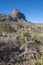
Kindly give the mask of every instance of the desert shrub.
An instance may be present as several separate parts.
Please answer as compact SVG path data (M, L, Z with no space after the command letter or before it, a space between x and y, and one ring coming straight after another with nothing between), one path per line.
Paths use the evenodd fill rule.
M33 36L35 40L42 41L43 43L43 34L38 33L34 33Z
M0 36L3 36L2 32L0 32Z
M21 36L17 38L18 42L17 43L21 46L25 41L25 37L23 36Z
M0 31L11 32L16 32L15 28L11 28L13 27L11 25L7 23L2 23L4 24L0 24Z
M27 41L31 40L32 39L31 34L32 33L26 32L25 35L27 39Z
M32 58L34 59L30 58L29 61L30 65L43 65L43 52L42 50L42 55L40 59L38 56L37 49L36 51L36 55L35 53L36 59Z
M17 43L21 46L24 42L25 44L25 42L27 39L23 32L19 32L22 33L17 37L17 41L19 41Z
M22 65L21 64L17 62L16 64L18 65Z
M23 28L25 27L21 24L17 24L17 28Z

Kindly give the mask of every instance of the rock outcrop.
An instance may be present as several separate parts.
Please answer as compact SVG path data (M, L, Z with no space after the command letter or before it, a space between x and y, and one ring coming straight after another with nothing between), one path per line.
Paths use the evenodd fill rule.
M22 19L26 20L25 15L22 13L17 9L16 9L12 11L11 15L13 18Z
M16 21L17 23L18 19L21 19L26 20L25 15L22 13L17 9L15 9L15 11L14 9L10 15L2 14L0 14L0 22L15 22Z

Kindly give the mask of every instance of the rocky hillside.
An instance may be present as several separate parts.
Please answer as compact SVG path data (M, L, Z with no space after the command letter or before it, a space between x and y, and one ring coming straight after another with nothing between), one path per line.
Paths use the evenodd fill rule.
M15 11L14 9L10 15L0 14L0 65L43 65L43 24L38 24L27 22L27 21L24 14L22 14L19 10L15 9Z
M26 20L25 15L20 12L20 11L16 9L14 10L13 10L11 14L7 15L4 14L0 14L0 22L12 22L10 21L14 22L19 20L20 19Z

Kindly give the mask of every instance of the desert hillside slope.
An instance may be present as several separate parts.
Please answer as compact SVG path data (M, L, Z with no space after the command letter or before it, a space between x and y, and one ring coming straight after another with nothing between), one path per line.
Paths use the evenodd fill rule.
M39 24L38 22L38 24L29 22L27 21L25 15L22 13L17 9L16 9L14 10L13 10L11 14L8 15L4 14L0 14L0 65L43 65L43 24Z

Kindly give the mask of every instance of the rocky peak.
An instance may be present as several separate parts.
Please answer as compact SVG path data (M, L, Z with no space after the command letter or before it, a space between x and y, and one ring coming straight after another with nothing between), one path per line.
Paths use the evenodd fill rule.
M12 11L11 16L15 16L20 12L18 11L20 10L16 9Z
M24 19L25 21L25 15L22 13L17 9L15 9L15 11L14 9L10 15L14 18L20 19Z
M10 22L12 21L13 22L17 21L16 22L21 19L25 20L26 21L25 15L22 13L17 9L15 9L15 11L14 9L10 15L2 14L0 14L0 22L7 22L5 21Z

